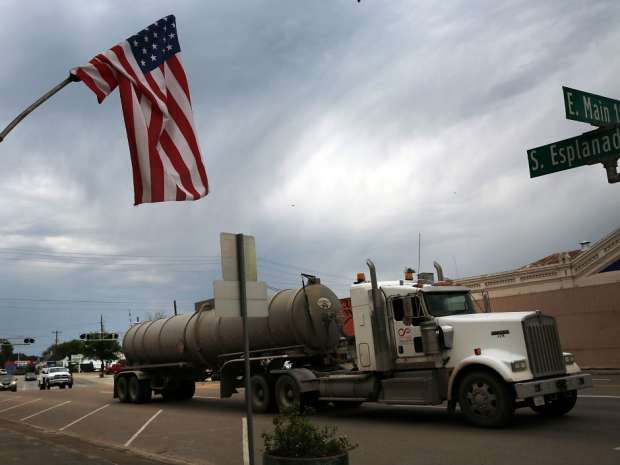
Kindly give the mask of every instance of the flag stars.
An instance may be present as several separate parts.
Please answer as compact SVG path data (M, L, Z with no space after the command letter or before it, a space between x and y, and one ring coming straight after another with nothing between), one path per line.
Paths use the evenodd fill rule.
M173 47L171 47L173 46L168 44L166 47L166 48L168 51L172 50Z
M143 60L140 61L140 62L143 67L146 66L146 62Z
M152 49L155 50L157 49L157 45L156 44L152 44Z
M150 57L152 61L156 61L156 56L152 55Z
M149 41L148 35L145 35L144 37L144 41L147 42Z
M142 53L144 54L148 53L147 52L146 48L142 48Z
M157 32L154 32L153 35L154 38L157 38L158 36Z
M137 40L134 40L133 43L134 47L137 47L138 45L139 44Z
M173 39L175 36L175 34L173 33L171 33L167 36L171 39Z

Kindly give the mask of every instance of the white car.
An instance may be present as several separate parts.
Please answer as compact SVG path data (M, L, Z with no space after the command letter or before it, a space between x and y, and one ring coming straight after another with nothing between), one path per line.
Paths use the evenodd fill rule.
M41 370L38 380L38 385L41 390L49 389L53 386L58 386L61 390L68 386L71 389L73 385L73 379L71 374L67 368L61 367L48 367Z
M4 375L8 374L6 369L0 369L0 375Z

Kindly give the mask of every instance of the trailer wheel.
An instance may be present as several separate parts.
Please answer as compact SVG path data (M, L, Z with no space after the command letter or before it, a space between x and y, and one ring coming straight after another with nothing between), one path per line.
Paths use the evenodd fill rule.
M532 410L539 414L549 417L559 417L569 412L575 406L577 399L577 391L569 391L564 393L559 393L555 399L545 399L545 404L538 406L534 404L532 399L528 399L528 404Z
M252 408L255 413L266 413L272 411L275 403L273 388L273 384L267 376L263 374L259 374L251 377L251 388Z
M118 398L121 403L125 403L129 401L128 388L128 381L126 376L122 376L117 379L117 390Z
M144 390L141 383L136 376L131 376L128 383L128 397L130 402L138 404L144 402Z
M514 414L514 397L506 383L496 375L486 370L476 370L465 375L458 388L458 397L460 406L467 422L476 426L487 427L500 427L508 423Z
M281 375L277 381L275 387L275 393L276 403L279 410L281 413L297 408L301 410L303 408L302 403L302 398L299 385L293 377L289 375Z

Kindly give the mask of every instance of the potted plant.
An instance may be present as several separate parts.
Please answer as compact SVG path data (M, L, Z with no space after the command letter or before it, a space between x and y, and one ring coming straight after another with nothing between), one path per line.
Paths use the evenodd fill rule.
M270 433L263 433L264 444L263 465L348 465L348 452L358 446L351 443L346 437L336 435L336 426L319 427L311 423L307 416L311 412L307 410L302 414L298 408L293 408L273 418L274 431Z

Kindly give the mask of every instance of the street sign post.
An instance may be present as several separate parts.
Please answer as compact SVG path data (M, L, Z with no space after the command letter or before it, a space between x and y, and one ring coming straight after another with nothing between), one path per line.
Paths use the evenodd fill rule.
M535 148L527 151L530 174L532 178L572 168L605 161L610 158L620 156L620 128L596 131Z
M563 88L565 110L567 119L583 122L602 127L620 123L620 101L606 97L562 86Z

